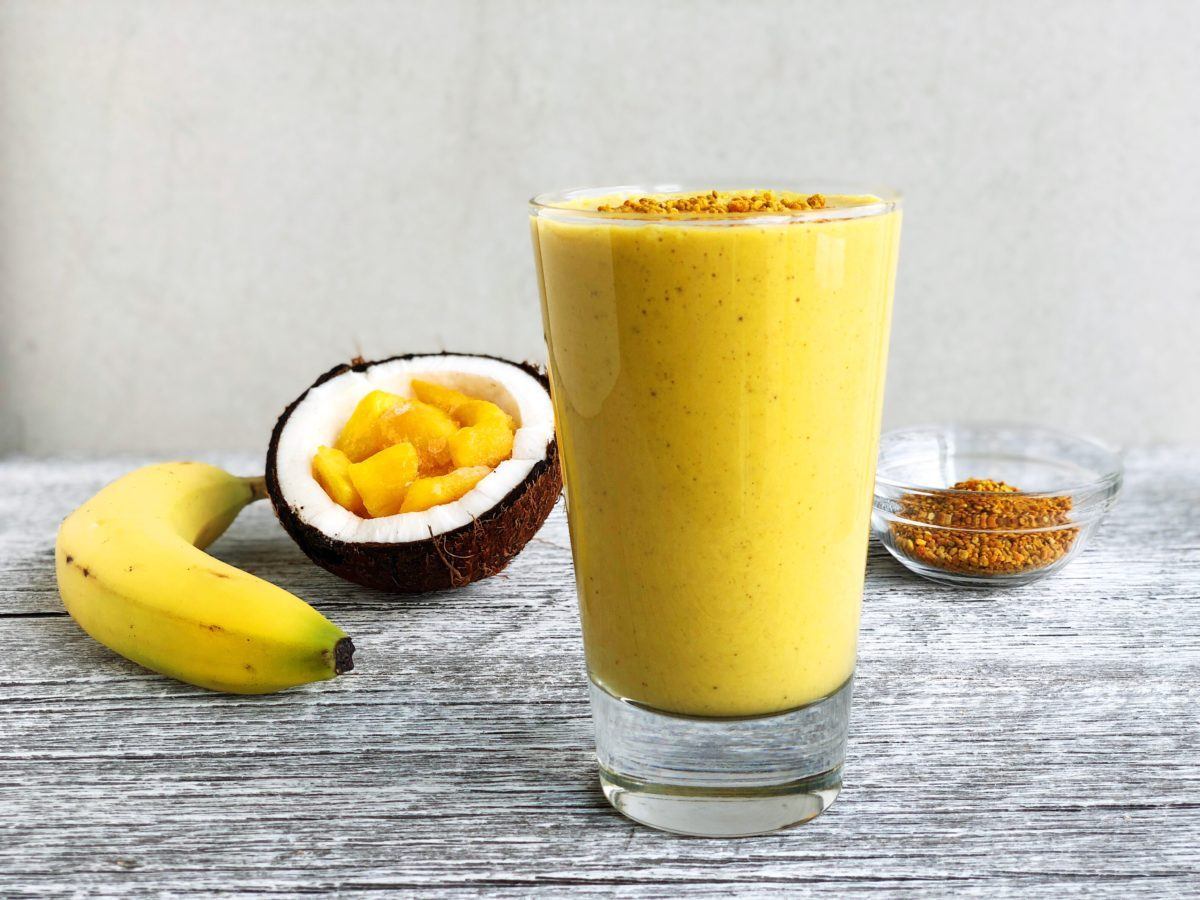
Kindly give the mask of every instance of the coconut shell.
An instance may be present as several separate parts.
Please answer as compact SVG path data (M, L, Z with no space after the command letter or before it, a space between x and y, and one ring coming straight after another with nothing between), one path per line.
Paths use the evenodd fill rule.
M304 400L310 390L348 371L361 371L386 362L443 355L480 356L522 369L549 391L547 376L534 365L478 354L409 354L368 363L360 359L330 369L284 411L273 429L266 462L266 486L278 518L286 531L314 563L351 582L393 593L414 594L464 586L502 571L540 529L562 493L562 479L556 440L549 442L545 459L538 462L519 485L472 523L424 540L401 543L349 542L335 540L302 520L283 495L277 474L276 455L282 431L294 409Z

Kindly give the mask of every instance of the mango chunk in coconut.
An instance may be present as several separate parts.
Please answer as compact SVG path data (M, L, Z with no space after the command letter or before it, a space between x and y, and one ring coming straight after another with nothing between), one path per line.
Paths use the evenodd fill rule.
M398 443L374 454L364 461L351 464L348 471L350 480L360 496L367 511L373 518L394 515L401 511L409 487L417 479L419 471L419 456L415 447L408 443Z
M414 378L411 382L411 387L417 398L423 402L435 406L453 417L456 407L472 399L459 392L434 383Z
M514 442L514 434L512 430L501 423L488 422L462 428L449 438L449 449L452 462L457 467L472 467L477 466L494 467L511 456Z
M422 476L444 474L451 462L448 440L458 430L458 426L448 414L437 407L418 400L407 400L403 406L398 406L384 413L379 420L381 431L388 444L407 442L415 447L419 456L419 469Z
M367 459L382 450L390 444L380 425L384 414L406 403L405 397L380 390L374 390L365 396L358 404L340 434L334 448L345 453L353 464Z
M449 443L450 454L455 467L494 466L511 456L514 440L513 420L495 404L481 400L468 400L456 406L454 417L465 426L451 437Z
M348 510L360 516L366 516L366 511L359 493L351 481L349 473L351 462L344 452L325 446L320 446L312 462L312 470L313 476L333 501Z
M470 399L456 407L454 414L456 420L465 426L475 427L482 426L496 426L512 431L514 427L513 419L497 405L488 401L474 399Z
M449 437L448 443L451 460L455 467L466 468L481 466L493 467L511 456L514 438L514 423L510 416L494 403L469 397L459 392L432 383L414 379L412 383L413 391L421 401L436 406L453 417L463 428Z
M470 491L476 484L490 473L491 469L485 466L459 468L445 475L418 479L412 483L407 492L400 511L405 513L423 511L438 505L458 500Z

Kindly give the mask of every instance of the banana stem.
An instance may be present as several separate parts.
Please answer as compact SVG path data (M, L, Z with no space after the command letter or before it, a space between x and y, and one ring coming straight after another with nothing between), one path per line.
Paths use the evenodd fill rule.
M265 476L251 476L243 479L251 490L251 502L253 502L264 499L268 496L265 481Z

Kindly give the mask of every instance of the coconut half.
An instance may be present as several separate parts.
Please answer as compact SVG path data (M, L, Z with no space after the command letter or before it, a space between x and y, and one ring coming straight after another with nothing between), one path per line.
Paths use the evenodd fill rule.
M562 486L548 381L535 367L483 355L438 354L400 356L376 362L357 361L330 369L284 411L273 429L266 464L267 489L281 524L311 560L331 572L356 583L396 593L417 593L461 586L501 571L537 532L558 499ZM411 398L413 378L434 382L499 405L516 423L512 459L504 460L461 499L425 510L366 520L336 504L312 476L312 459L319 445L333 446L344 424L365 394L378 389Z

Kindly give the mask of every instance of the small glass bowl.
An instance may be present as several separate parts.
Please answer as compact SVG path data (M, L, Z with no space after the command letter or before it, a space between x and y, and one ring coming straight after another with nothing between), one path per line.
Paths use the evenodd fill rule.
M1078 555L1116 499L1122 483L1123 468L1120 453L1096 440L1037 426L1002 424L917 426L888 432L881 438L872 519L873 532L896 559L914 573L937 582L961 586L994 588L1026 584L1057 572ZM973 479L989 479L1021 490L955 490L954 485Z

